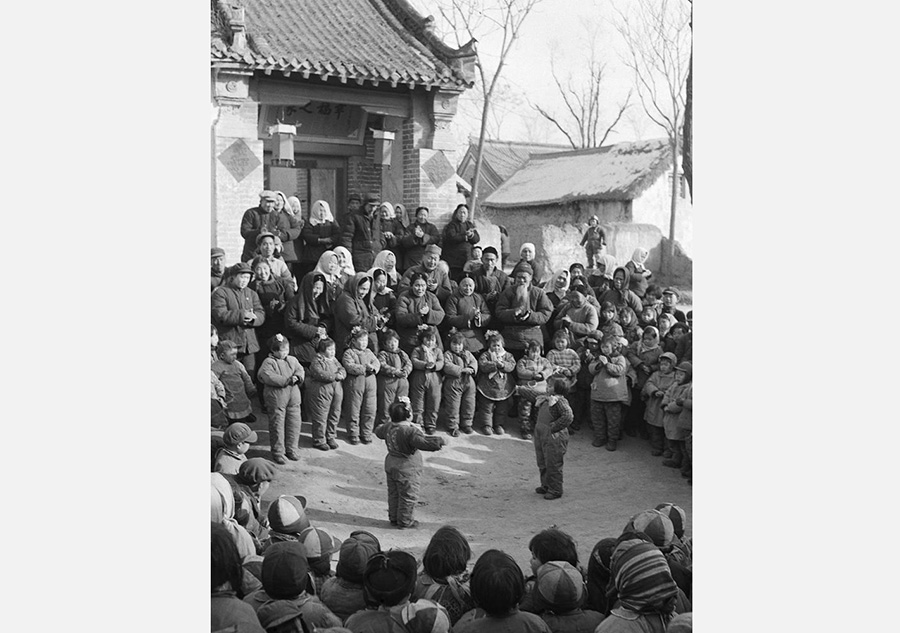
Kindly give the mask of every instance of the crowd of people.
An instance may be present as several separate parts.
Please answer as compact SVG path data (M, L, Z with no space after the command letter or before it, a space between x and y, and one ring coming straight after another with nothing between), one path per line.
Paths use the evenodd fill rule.
M582 241L590 264L549 272L530 243L523 244L509 274L503 271L504 253L484 247L466 206L460 203L443 232L427 221L429 210L420 206L409 221L403 205L380 204L376 196L350 196L348 218L338 226L326 201L316 201L306 217L296 198L264 190L258 207L247 210L240 229L245 242L240 261L227 267L223 249L211 250L212 552L212 630L285 632L327 629L357 633L433 633L488 630L576 632L690 631L691 541L684 536L685 513L671 503L634 515L620 536L600 539L582 567L572 538L558 529L543 530L531 540L532 570L527 579L510 555L498 550L484 551L470 571L471 550L463 534L449 525L436 530L420 562L400 549L382 552L376 535L357 530L342 542L308 522L304 496L279 495L264 513L260 501L281 464L300 458L301 419L310 422L313 448L324 451L337 449L339 427L350 445L385 440L389 520L398 529L418 527L413 515L422 468L421 451L438 450L460 434L504 435L513 418L523 439L533 440L541 485L535 490L549 500L562 496L562 466L569 435L589 419L594 445L613 452L625 435L645 438L649 451L691 481L691 314L678 309L679 290L653 284L645 249L638 249L624 266L606 252L605 236L593 219ZM257 437L253 400L268 419L270 459L245 455Z
M258 206L246 211L241 229L245 242L240 262L225 266L223 249L211 250L211 298L212 426L218 429L254 423L253 397L268 420L271 457L279 465L299 458L300 418L311 422L313 447L324 451L337 449L337 430L344 427L348 444L372 443L375 429L386 422L388 407L399 397L409 396L414 422L430 436L441 427L452 437L475 432L504 436L510 420L517 418L520 436L533 440L540 396L564 396L574 418L567 432L578 432L581 420L590 420L594 446L614 452L624 435L645 438L650 452L691 481L692 439L692 313L679 310L679 290L654 284L644 248L636 248L631 260L621 266L607 251L594 217L582 241L592 266L575 262L565 269L547 272L532 243L524 243L509 275L498 265L502 256L491 246L485 248L464 204L459 204L442 232L428 221L428 209L420 206L408 226L397 218L406 214L402 205L379 204L377 196L349 196L350 212L342 227L336 224L326 201L316 201L305 220L296 199L264 190ZM216 469L232 462L242 447L225 442ZM243 425L233 439L248 435Z
M313 633L477 633L496 630L511 633L689 633L692 623L692 540L685 535L686 512L670 502L633 515L620 534L599 539L592 549L586 566L579 558L575 541L563 529L551 528L540 531L530 539L531 568L528 578L509 554L497 549L486 550L470 568L473 553L465 536L453 526L445 525L434 532L420 560L402 549L382 550L378 536L369 531L353 530L343 542L321 528L313 526L305 514L305 497L282 495L273 501L264 515L260 511L260 496L277 473L270 461L255 457L241 465L237 475L211 474L211 630L215 633Z

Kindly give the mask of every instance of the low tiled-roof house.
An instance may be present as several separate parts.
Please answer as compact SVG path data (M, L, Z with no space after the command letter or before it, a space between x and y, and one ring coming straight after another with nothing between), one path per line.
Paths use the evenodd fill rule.
M227 261L237 261L242 245L238 226L244 210L258 203L258 193L266 187L299 197L305 213L315 199L328 200L338 220L344 218L348 194L374 192L390 202L432 207L432 220L442 226L461 197L456 188L454 143L449 130L460 94L474 82L474 41L457 50L447 46L432 33L432 19L420 16L406 0L211 0L211 95L214 117L212 128L212 244L225 248Z
M592 149L532 155L526 164L510 177L482 202L483 219L508 227L513 258L523 242L534 242L540 256L555 270L576 261L586 262L584 251L579 242L590 217L596 214L607 230L609 251L623 263L629 259L636 245L651 249L651 268L660 266L660 241L669 234L672 177L671 152L666 139L657 139L611 145ZM683 176L679 174L675 237L682 253L690 254L692 247L692 204Z
M484 145L481 174L479 182L479 200L483 200L527 162L531 155L563 151L567 149L569 145L528 143L486 139ZM477 138L471 138L466 152L461 159L457 168L457 174L471 186L473 182L478 143Z

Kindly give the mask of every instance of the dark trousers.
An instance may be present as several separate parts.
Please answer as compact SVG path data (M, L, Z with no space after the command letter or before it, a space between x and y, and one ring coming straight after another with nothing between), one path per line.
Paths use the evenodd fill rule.
M666 444L665 435L663 427L647 424L650 435L650 444L652 450L661 452L664 451Z
M410 463L409 459L389 455L385 461L385 466L388 494L388 512L390 521L406 527L413 522L413 512L419 496L421 471Z
M545 424L540 424L535 427L534 439L536 459L540 475L541 486L551 493L563 494L563 470L564 456L566 452L569 438L568 430L564 429L557 433L551 433L549 425Z
M616 442L619 438L621 433L622 402L603 402L591 400L591 420L593 427L594 437L604 443L611 440Z
M479 392L476 396L476 408L474 422L477 428L502 426L506 421L510 398L500 401L492 401L485 397Z

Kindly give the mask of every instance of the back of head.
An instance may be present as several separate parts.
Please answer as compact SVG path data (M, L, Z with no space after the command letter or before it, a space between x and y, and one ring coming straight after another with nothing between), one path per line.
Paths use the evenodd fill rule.
M684 533L686 521L686 513L682 508L672 503L666 503L658 504L655 509L668 517L672 521L675 536L680 539L684 538Z
M528 546L536 559L542 563L553 561L564 561L576 567L578 566L578 558L576 544L570 535L556 528L549 528L540 532L533 537Z
M211 587L213 591L227 583L231 584L230 589L236 591L239 597L241 597L242 572L241 559L233 539L227 529L220 523L211 522Z
M379 552L370 557L367 563L364 578L364 586L367 602L378 605L394 606L409 598L415 588L417 577L417 563L415 558L407 552L400 550L391 550L387 552Z
M449 633L451 626L450 616L444 606L427 599L418 599L417 601L406 604L401 609L399 615L408 633Z
M265 591L272 599L289 599L298 596L306 590L309 570L305 552L303 545L295 541L286 541L272 544L265 552L262 565L261 580Z
M311 525L305 513L305 499L301 500L293 496L281 495L269 507L267 515L270 526L274 532L282 534L298 534Z
M368 560L375 554L381 551L380 543L376 537L368 532L360 530L352 533L342 544L340 548L339 560L336 569L336 575L341 578L350 582L362 584Z
M481 607L489 616L505 616L515 609L523 597L525 590L524 578L520 568L511 556L499 550L492 549L485 552L480 556L473 569L470 579L470 587L473 599L477 606Z
M613 552L611 570L617 598L624 607L639 613L659 613L667 616L673 613L678 590L664 555L651 543L626 540L619 543Z
M537 597L550 609L557 613L567 612L577 608L581 605L584 593L584 581L580 571L565 561L551 561L541 565L537 571L535 589Z
M469 544L465 538L454 526L442 526L433 535L423 555L422 561L425 572L434 579L441 579L464 572L471 555L471 550Z
M640 512L631 518L625 528L623 532L640 532L645 534L650 537L653 543L664 552L670 550L674 536L674 527L672 522L669 517L658 510L654 509Z

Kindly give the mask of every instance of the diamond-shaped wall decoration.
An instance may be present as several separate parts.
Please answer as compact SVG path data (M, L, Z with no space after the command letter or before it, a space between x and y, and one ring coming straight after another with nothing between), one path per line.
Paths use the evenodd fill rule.
M423 170L429 178L434 187L438 188L452 176L455 172L454 168L442 152L439 151L422 165Z
M218 158L237 182L240 182L262 164L246 143L242 139L238 139L219 155Z

